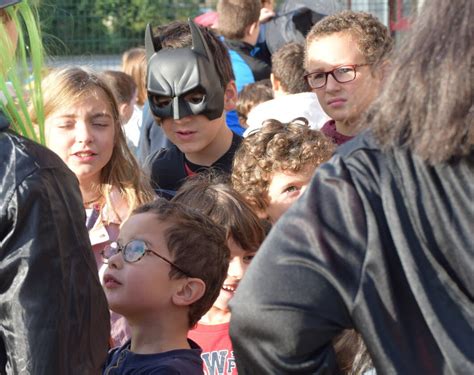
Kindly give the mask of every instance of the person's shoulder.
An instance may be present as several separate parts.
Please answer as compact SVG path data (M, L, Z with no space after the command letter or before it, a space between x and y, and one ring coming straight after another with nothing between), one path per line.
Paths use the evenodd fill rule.
M40 179L46 175L54 175L54 179L68 181L75 179L74 175L59 157L52 151L37 143L12 132L9 131L0 133L0 160L2 160L2 167L0 167L0 174L10 176L14 176L15 185L9 187L15 188L28 178L38 177Z

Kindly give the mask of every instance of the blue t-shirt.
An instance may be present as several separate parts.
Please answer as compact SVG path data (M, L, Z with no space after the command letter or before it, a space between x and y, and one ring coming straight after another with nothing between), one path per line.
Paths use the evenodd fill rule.
M137 354L130 351L131 340L127 341L123 346L115 348L109 351L106 364L104 368L103 375L113 375L117 374L124 375L138 374L187 375L203 375L203 365L201 357L201 349L193 340L187 339L191 349L178 349L156 354Z

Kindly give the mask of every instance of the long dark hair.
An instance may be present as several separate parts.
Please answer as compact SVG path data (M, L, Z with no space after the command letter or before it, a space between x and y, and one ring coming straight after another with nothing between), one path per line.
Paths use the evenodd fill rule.
M392 71L386 82L384 91L369 110L367 116L361 123L370 123L375 135L385 149L392 147L407 147L431 165L469 154L474 138L472 92L472 67L473 49L472 38L474 25L473 20L474 1L470 0L459 0L454 3L442 0L426 1L414 23L411 32L403 41L394 58Z

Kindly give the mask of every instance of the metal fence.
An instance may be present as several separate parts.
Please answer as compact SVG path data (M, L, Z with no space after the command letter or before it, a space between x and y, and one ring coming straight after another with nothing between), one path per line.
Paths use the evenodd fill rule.
M156 25L164 24L176 19L183 20L197 15L204 11L215 8L216 0L57 0L48 0L55 3L42 2L40 12L47 51L50 66L73 65L89 65L99 70L108 69L118 69L120 65L121 55L127 49L138 46L143 45L143 31L147 23L151 22ZM421 0L332 0L338 2L343 8L369 12L375 15L385 24L390 27L397 39L407 27L410 14L415 11ZM284 0L280 0L275 2L277 7Z

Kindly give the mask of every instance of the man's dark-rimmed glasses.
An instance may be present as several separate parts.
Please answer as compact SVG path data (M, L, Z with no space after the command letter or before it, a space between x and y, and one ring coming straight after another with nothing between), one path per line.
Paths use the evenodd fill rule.
M369 65L371 64L355 64L353 65L345 65L337 67L331 71L325 72L314 72L308 73L304 76L308 84L312 89L316 89L323 88L327 83L328 75L331 75L337 82L341 83L345 83L353 81L356 77L356 68Z
M104 259L105 264L113 256L120 252L122 253L122 256L125 262L130 263L134 263L140 260L145 254L150 253L155 255L188 277L192 277L189 274L171 261L159 254L155 251L149 248L146 243L142 240L132 240L122 247L118 242L113 242L106 246L101 252L101 254Z

